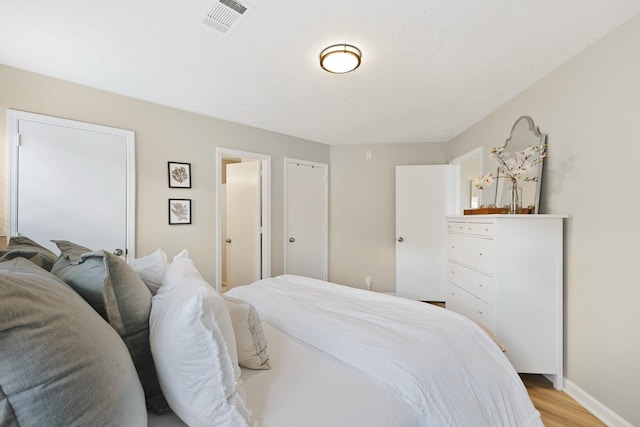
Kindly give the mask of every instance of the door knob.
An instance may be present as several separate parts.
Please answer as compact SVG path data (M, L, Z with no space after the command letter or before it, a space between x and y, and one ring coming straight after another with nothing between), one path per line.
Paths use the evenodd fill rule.
M231 238L227 238L226 240L225 238L225 242L229 244L232 242Z
M119 256L123 255L124 252L123 251L121 248L118 248L114 250L113 253L115 256Z
M399 242L403 242L404 240L404 238L402 237L398 237L397 241Z
M293 243L295 242L295 238L294 237L290 237L289 240L289 242Z

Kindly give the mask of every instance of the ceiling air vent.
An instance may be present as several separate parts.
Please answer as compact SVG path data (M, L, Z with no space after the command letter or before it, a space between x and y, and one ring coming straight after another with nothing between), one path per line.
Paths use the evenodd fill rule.
M211 10L209 12L204 19L205 23L213 27L223 33L228 35L239 26L242 21L253 11L254 7L246 3L241 3L234 0L218 0Z

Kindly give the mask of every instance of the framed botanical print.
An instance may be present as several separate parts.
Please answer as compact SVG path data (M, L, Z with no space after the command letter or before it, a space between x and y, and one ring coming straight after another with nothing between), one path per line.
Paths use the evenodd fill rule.
M168 210L169 225L191 224L192 220L191 199L169 199L169 212Z
M169 188L191 188L191 163L172 162L168 162L168 170Z

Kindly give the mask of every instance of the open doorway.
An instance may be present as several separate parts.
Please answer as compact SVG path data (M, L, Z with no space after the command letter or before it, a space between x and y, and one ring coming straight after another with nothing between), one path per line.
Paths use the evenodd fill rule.
M246 152L218 147L216 153L216 288L220 293L234 286L250 283L261 278L270 277L271 273L270 248L270 156L256 153Z

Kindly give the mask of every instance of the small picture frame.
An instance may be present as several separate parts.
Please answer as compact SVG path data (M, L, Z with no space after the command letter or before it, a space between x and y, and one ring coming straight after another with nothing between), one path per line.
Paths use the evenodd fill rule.
M192 220L191 199L169 199L168 220L169 225L174 225L191 224Z
M168 172L169 188L191 188L191 163L173 162L168 162Z

